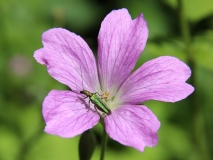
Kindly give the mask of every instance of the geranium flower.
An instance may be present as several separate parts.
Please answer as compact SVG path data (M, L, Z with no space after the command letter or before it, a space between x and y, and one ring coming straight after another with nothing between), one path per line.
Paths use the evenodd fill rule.
M151 110L140 103L150 100L158 100L168 102L175 102L185 98L194 91L194 87L184 82L190 77L191 73L190 68L178 59L170 56L163 56L152 60L145 63L133 73L131 73L138 59L146 44L148 33L147 22L141 13L136 19L132 20L126 8L119 10L115 10L108 14L102 23L98 37L98 58L97 67L95 58L91 50L84 40L79 36L65 29L59 28L51 29L43 33L42 40L44 47L36 51L34 55L35 59L41 64L46 65L48 71L51 76L60 82L70 87L72 91L63 91L53 90L48 94L43 103L42 113L46 123L45 132L63 137L73 137L95 126L99 121L101 111L95 109L93 104L88 102L88 99L81 99L85 96L78 92L86 90L92 93L99 93L106 101L107 106L111 109L111 114L106 114L104 118L105 128L108 135L113 139L124 145L131 146L143 152L145 146L151 147L156 145L158 141L157 132L161 124Z

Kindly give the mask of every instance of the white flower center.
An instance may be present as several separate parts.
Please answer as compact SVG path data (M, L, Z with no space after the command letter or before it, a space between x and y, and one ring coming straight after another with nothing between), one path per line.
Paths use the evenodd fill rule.
M104 91L103 93L102 91L101 97L105 102L108 108L110 108L111 111L115 110L116 108L122 104L122 103L119 99L120 96L119 95L115 95L111 92Z

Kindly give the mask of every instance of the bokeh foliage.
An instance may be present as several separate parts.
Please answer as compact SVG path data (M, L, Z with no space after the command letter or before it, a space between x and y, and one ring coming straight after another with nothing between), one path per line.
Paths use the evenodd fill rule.
M166 55L176 56L190 65L192 69L193 81L191 80L196 89L196 98L192 96L175 104L151 101L145 103L157 116L161 123L161 127L159 131L159 144L153 148L146 148L143 154L133 148L123 146L109 139L109 141L106 155L106 159L127 160L131 159L186 160L198 160L213 159L213 125L212 121L213 105L213 4L213 0L184 0L185 16L189 24L191 43L190 45L192 54L188 55L186 51L187 47L182 36L181 32L177 0L134 0L130 1L124 0L93 0L89 1L83 0L78 1L74 0L46 0L42 1L32 0L31 1L23 0L18 1L12 0L1 0L0 3L0 160L59 160L78 159L78 146L79 136L71 139L65 139L55 136L49 135L43 132L44 122L41 113L43 100L50 90L55 89L69 89L55 80L48 75L45 67L38 64L33 57L33 52L37 49L42 47L41 40L41 36L44 31L54 27L62 27L74 32L84 38L96 55L97 49L97 37L101 21L111 10L121 8L127 8L134 19L142 11L149 25L149 39L146 47L136 66L137 68L146 61L159 56ZM94 129L97 141L97 146L94 154L92 158L94 160L98 159L100 150L99 146L101 139L101 126L97 125ZM194 61L192 67L190 61Z

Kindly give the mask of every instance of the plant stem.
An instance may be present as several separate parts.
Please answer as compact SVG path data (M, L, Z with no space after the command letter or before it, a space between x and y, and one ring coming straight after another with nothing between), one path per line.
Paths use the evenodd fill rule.
M43 125L41 125L42 127L41 126L33 136L32 134L32 138L31 136L27 141L23 142L22 146L20 147L20 151L18 156L17 159L20 160L24 160L26 159L26 155L33 145L35 145L35 142L40 138L43 133L43 127L44 129Z
M103 122L102 124L103 125L103 129L102 142L101 151L100 160L104 160L104 157L107 144L107 140L108 136L105 130L105 126Z
M195 87L195 91L194 92L190 97L190 103L192 107L191 109L192 117L192 127L193 133L192 133L194 141L194 146L193 144L196 153L198 154L199 158L200 159L204 160L208 160L209 159L208 150L207 152L206 137L204 124L204 116L202 111L201 108L202 105L200 104L198 92L196 85L196 65L193 59L193 49L191 43L190 30L188 22L186 18L184 7L183 0L178 0L178 5L180 17L180 27L185 45L185 51L187 55L187 60L190 67L193 72L191 76L191 85Z

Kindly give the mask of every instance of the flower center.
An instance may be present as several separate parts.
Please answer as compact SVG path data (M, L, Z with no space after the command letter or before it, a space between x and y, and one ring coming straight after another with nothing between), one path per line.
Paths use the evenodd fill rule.
M106 103L109 99L109 96L110 92L109 94L106 90L106 92L103 92L103 94L101 96L102 99L105 99Z
M119 96L113 94L107 91L104 91L103 93L102 91L101 98L105 100L107 106L112 110L116 109L118 106L122 104L122 102L118 100L120 99L118 98Z

